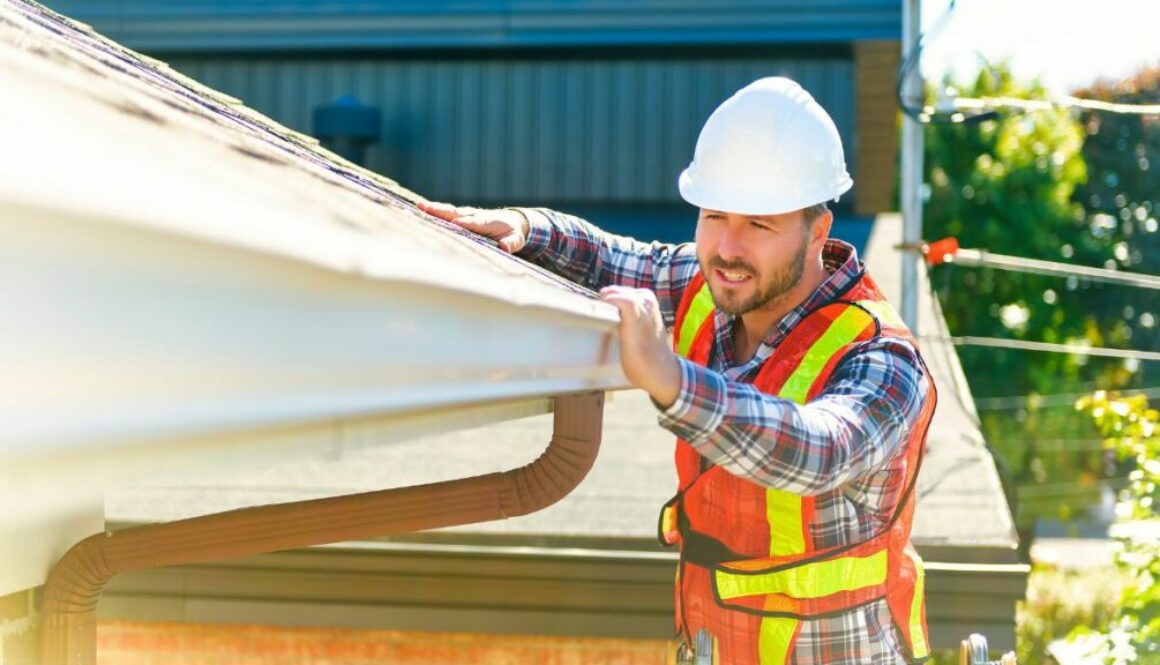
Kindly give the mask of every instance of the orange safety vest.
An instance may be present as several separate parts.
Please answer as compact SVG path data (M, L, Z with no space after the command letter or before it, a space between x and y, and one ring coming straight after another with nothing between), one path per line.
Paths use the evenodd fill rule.
M905 444L905 473L899 502L882 531L866 541L820 550L809 534L816 498L765 487L734 475L719 466L702 467L702 457L686 441L677 441L676 458L679 492L662 508L659 530L662 543L682 547L676 585L676 628L690 644L699 630L706 627L714 638L714 661L734 665L782 665L789 662L801 621L844 612L884 598L913 660L922 661L929 656L921 560L909 542L914 504L914 486L935 401L933 380L931 394ZM855 344L884 336L916 341L866 273L838 299L811 311L792 329L761 368L753 384L763 392L803 404L820 395L834 369ZM685 292L676 317L673 342L680 355L706 366L714 338L713 299L702 275L698 274Z

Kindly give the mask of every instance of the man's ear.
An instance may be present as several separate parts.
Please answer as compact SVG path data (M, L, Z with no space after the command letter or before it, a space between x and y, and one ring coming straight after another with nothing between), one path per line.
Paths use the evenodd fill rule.
M815 245L820 249L829 238L833 220L833 215L831 211L827 209L813 221L810 227L811 231L810 244Z

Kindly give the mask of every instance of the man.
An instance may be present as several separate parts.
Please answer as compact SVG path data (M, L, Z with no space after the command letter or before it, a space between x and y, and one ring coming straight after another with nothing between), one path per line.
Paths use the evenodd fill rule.
M497 240L503 248L599 291L601 299L620 309L621 362L627 379L653 397L661 425L677 435L678 493L661 511L661 539L682 549L676 584L676 622L685 655L699 641L715 662L744 665L904 663L924 660L928 654L920 561L909 543L915 479L935 398L934 387L912 337L878 291L849 244L827 238L833 218L826 205L852 187L835 124L811 96L787 78L765 78L738 91L712 114L701 131L693 161L678 180L682 198L700 209L694 244L647 244L605 233L575 217L540 209L479 210L424 203L423 210ZM673 327L673 345L666 340L665 327Z

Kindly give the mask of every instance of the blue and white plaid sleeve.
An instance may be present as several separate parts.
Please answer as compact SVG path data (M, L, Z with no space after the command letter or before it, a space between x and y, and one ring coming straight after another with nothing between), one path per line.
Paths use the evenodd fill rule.
M726 380L723 375L681 358L682 386L677 400L657 417L661 425L694 446L703 456L732 473L766 486L808 496L821 494L867 474L899 453L918 418L931 387L913 346L901 340L881 339L863 343L836 369L820 396L804 405L762 393L751 384Z
M527 244L517 255L595 291L611 284L648 289L656 293L666 326L672 327L682 293L698 269L695 246L691 243L678 244L648 243L606 232L580 218L543 208L519 208L528 217L530 230Z

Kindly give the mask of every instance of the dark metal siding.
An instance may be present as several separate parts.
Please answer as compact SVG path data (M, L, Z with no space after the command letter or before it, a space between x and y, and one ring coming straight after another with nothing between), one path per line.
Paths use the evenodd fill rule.
M117 575L107 587L98 610L101 620L219 622L340 626L402 630L620 637L663 640L672 638L673 577L677 557L639 551L600 551L576 549L577 543L567 541L560 550L536 547L436 546L329 547L273 553L231 561L153 569ZM985 564L963 565L928 563L926 583L931 646L938 649L954 649L972 631L986 634L993 649L1014 649L1015 607L1026 589L1027 566Z
M829 43L869 39L898 39L901 31L901 3L896 0L576 0L352 0L319 3L311 0L202 0L194 3L153 0L48 0L49 7L92 25L96 30L131 47L149 52L296 49L430 48L637 44Z
M677 203L676 178L689 161L699 129L713 108L736 89L763 75L787 75L802 83L833 116L850 156L854 143L854 90L852 61L839 57L807 59L748 56L705 59L635 58L586 60L565 58L475 59L347 59L193 56L169 59L174 68L211 87L219 89L296 130L312 134L312 110L349 93L383 111L383 139L368 151L367 166L422 194L460 202Z

